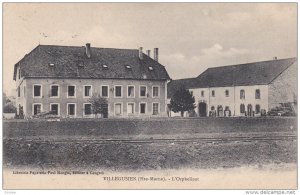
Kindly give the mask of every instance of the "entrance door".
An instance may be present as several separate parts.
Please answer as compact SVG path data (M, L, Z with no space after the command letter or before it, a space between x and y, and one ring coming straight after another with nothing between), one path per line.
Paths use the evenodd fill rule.
M103 107L103 118L108 118L108 104L105 104Z
M202 102L200 103L199 104L199 116L202 117L206 117L207 115L207 107L206 103Z
M248 104L247 108L247 112L248 116L252 116L252 105L250 104Z

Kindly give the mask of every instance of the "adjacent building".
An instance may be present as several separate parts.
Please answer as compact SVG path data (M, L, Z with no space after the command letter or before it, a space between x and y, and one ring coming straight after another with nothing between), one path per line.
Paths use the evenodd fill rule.
M92 106L89 100L94 95L99 95L108 100L107 111L102 117L140 117L163 116L167 116L166 102L167 104L167 83L170 78L164 66L158 62L158 48L154 48L154 58L150 58L150 50L147 50L147 55L143 53L142 48L132 49L93 48L89 43L82 47L66 46L39 45L28 54L15 65L13 78L16 82L17 92L16 104L18 109L18 114L23 113L25 117L29 118L35 115L49 112L60 117L73 118L93 117Z
M170 98L180 86L183 86L191 91L195 98L196 107L195 110L198 116L261 116L261 113L267 112L281 104L287 103L296 104L297 100L297 58L289 58L287 59L277 59L266 61L243 64L219 67L209 68L197 77L193 78L174 80L168 84L168 98Z

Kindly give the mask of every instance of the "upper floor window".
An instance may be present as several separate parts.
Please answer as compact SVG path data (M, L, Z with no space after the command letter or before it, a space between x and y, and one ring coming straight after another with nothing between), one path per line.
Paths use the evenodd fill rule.
M18 93L18 97L20 97L20 85L17 89Z
M128 86L127 89L127 97L134 97L135 96L134 87L135 86Z
M76 95L76 86L68 86L68 97L75 97Z
M92 95L92 86L84 86L84 97L91 97Z
M59 95L59 86L57 85L51 85L50 89L51 87L50 91L51 95L50 93L51 97L58 97Z
M245 90L241 89L243 90L240 90L240 99L245 99Z
M228 97L229 97L229 90L225 90L225 96Z
M152 92L153 97L159 97L159 87L157 86L153 86L153 94Z
M204 97L204 91L202 89L201 93L201 97Z
M140 86L140 97L146 97L146 95L147 91L146 93L147 89L146 86Z
M101 97L108 97L108 93L109 95L108 90L108 86L101 86Z
M261 90L257 89L255 91L255 99L260 99L260 91Z
M213 89L211 93L212 97L215 97L215 91Z
M115 86L115 97L122 97L122 86Z
M34 95L33 93L34 97L41 97L42 95L41 88L43 87L40 85L34 85L34 93L33 91Z

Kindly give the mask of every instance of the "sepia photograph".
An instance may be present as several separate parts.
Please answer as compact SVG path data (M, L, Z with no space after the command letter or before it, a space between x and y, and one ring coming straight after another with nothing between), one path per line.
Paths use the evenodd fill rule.
M269 194L278 190L283 194L294 194L298 187L298 135L297 119L298 83L297 39L298 33L298 3L245 3L145 3L15 3L3 2L2 7L2 96L3 100L2 127L2 190L103 189L187 189L210 190L247 190L245 194Z

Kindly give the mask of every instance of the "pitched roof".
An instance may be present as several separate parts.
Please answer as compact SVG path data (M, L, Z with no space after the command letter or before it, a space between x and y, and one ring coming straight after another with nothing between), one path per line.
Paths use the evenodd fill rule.
M196 88L219 87L236 86L259 85L269 84L291 65L297 62L297 58L288 58L286 59L282 59L266 61L250 63L234 65L226 66L219 67L209 68L198 76L199 77L194 78L175 80L171 81L168 85L168 98L170 98L175 91L181 86L189 89Z
M85 47L67 46L39 45L15 65L14 76L14 81L16 78L16 70L19 65L21 68L21 75L25 77L36 77L59 78L101 78L124 79L131 79L164 80L170 79L165 67L145 54L143 54L143 61L139 57L139 51L134 49L97 48L91 47L91 56L89 59L85 53ZM131 68L125 68L128 64ZM107 65L107 68L104 68L103 65ZM148 69L153 66L153 70ZM55 64L52 66L49 64Z

